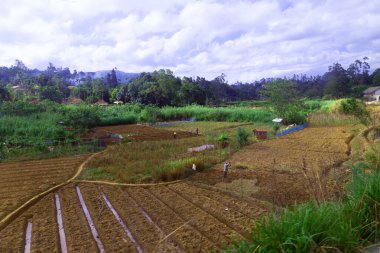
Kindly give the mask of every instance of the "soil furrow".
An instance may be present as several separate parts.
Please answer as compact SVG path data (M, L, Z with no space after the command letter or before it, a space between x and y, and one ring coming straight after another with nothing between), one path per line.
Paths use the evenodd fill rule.
M33 226L31 252L60 252L59 246L59 242L57 234L58 229L56 219L55 206L53 193L46 196L35 205L30 208L25 214L32 217Z
M125 190L152 218L154 222L158 224L179 246L186 252L208 252L217 250L218 248L215 244L205 237L187 221L178 216L179 215L143 188L137 188L131 187Z
M4 169L4 170L11 169L22 169L27 167L30 168L38 167L42 166L49 167L54 167L61 164L67 165L69 164L73 164L80 163L86 159L89 155L82 155L84 156L70 157L63 158L49 159L35 160L31 161L17 162L10 162L0 163L0 171Z
M8 177L13 178L18 176L20 177L25 176L23 177L33 174L39 175L48 172L53 172L55 173L61 171L65 171L70 170L74 171L78 166L78 164L74 164L76 165L64 166L56 166L53 168L44 167L42 166L36 169L30 169L22 171L18 171L0 172L3 178L4 177Z
M25 171L32 170L38 170L39 168L56 169L54 168L67 167L77 166L84 160L80 159L82 160L79 160L71 162L59 162L52 164L47 164L43 163L36 165L30 165L22 164L15 166L4 166L4 167L0 169L0 172L4 173L9 172L14 172L21 173Z
M0 252L24 252L25 244L25 234L27 222L27 219L24 217L19 217L2 230L0 232Z
M68 252L98 252L97 246L93 238L82 209L78 198L75 191L75 186L71 184L64 187L58 191L60 197L63 222L67 236L66 239L67 244Z
M214 201L219 202L243 214L247 217L251 219L256 219L262 215L262 213L266 212L265 208L259 203L250 203L242 199L236 198L238 197L233 197L225 193L221 193L207 188L202 188L202 184L198 183L197 184L193 184L189 181L185 183L188 184L190 188L184 187L182 188L180 184L172 188L180 190L178 191L182 191L189 190L188 194L200 195L208 199L204 201ZM190 189L192 190L190 193Z
M215 217L193 204L174 192L170 190L164 186L158 187L151 187L149 190L153 195L178 213L182 218L186 220L190 220L190 224L197 228L200 232L220 247L222 247L235 240L243 239L239 233L222 222Z
M80 185L80 189L83 195L85 202L90 213L97 230L99 234L100 239L105 247L105 252L137 252L137 251L134 245L130 240L107 206L106 202L104 201L102 197L97 190L95 185L85 184Z
M225 205L222 203L203 195L200 195L199 192L191 188L187 185L183 183L173 185L166 187L171 190L185 199L216 218L246 237L249 237L251 230L254 226L254 221L243 214L237 210L236 205L234 208L231 204L229 205Z
M122 219L128 226L138 242L142 247L145 252L176 252L175 246L165 242L162 243L157 247L158 244L163 237L158 229L144 217L139 208L131 197L126 194L124 194L120 187L102 186L101 188L106 195L109 199L114 207L120 215Z

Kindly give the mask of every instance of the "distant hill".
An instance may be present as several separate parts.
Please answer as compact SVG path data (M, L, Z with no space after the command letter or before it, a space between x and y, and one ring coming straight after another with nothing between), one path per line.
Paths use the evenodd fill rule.
M102 71L90 72L78 72L76 77L73 79L71 80L76 84L80 84L80 79L88 77L91 77L92 79L99 78L106 78L107 76L107 74L111 73L112 70L100 70ZM119 83L126 83L133 78L134 78L140 75L140 73L129 73L121 71L116 69L115 71L118 82Z

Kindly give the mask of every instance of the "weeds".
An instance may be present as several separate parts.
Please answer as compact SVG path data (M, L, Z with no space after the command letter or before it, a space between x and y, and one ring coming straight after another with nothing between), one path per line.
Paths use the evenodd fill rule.
M342 201L328 202L312 202L300 205L274 213L261 219L256 225L251 237L251 242L244 241L235 243L223 252L352 252L359 248L378 241L380 237L380 174L378 161L380 154L371 154L371 156L377 156L372 166L372 172L368 174L363 170L363 166L356 166L352 167L353 173L352 183L347 187L346 196Z

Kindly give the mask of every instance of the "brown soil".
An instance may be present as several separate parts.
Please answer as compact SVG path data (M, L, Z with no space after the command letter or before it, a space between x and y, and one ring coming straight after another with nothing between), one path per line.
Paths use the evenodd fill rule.
M85 139L103 139L107 145L110 144L117 143L124 139L134 141L144 141L167 140L174 139L174 132L160 128L142 125L114 125L116 126L111 126L97 127L83 137ZM189 137L196 136L196 134L188 132L180 131L176 131L176 139L185 138ZM112 134L122 134L123 139L118 139L112 138Z
M9 213L33 196L65 181L75 174L77 167L89 156L85 155L80 155L78 156L66 157L42 160L20 162L0 163L0 170L0 219L4 218Z
M222 164L217 165L213 169L196 174L184 182L155 186L122 186L98 185L91 183L79 183L80 189L101 241L107 252L136 252L136 248L110 210L102 196L103 192L144 252L202 252L217 251L233 241L247 237L256 220L268 211L268 202L275 205L284 206L306 201L314 198L318 200L332 198L340 189L332 171L336 171L340 178L346 175L340 164L348 157L347 139L350 135L349 128L336 127L320 128L311 127L302 131L277 139L253 144L234 154L231 160L233 165L226 180L222 178ZM57 191L49 194L23 212L0 231L0 252L19 252L24 250L25 234L28 219L33 222L31 252L59 252L60 248L54 194L58 193L61 203L64 230L69 252L96 252L98 248L86 219L76 191L76 184L70 183ZM0 178L0 202L0 217L13 209L31 196L70 177L85 156L55 159L31 162L0 164L0 172L4 172L4 178ZM167 137L172 138L172 132Z
M242 238L239 234L248 236L249 228L253 226L252 218L256 220L265 209L243 200L230 196L223 198L223 194L207 189L200 189L195 185L184 183L177 183L170 186L134 187L127 187L81 183L79 186L85 202L105 250L109 252L136 252L136 249L108 207L102 196L103 191L120 217L144 252L206 252L220 249L235 239ZM16 252L23 251L27 221L33 221L31 248L32 252L59 252L61 248L59 240L54 197L56 193L50 193L28 209L13 221L0 232L0 245L1 252ZM76 191L76 185L72 183L63 187L56 192L60 198L64 230L66 237L68 252L97 252L97 246L86 219Z
M124 223L130 228L133 235L139 235L136 239L138 243L142 248L146 252L176 252L178 249L171 240L166 240L164 239L166 235L154 222L147 219L144 215L143 211L133 199L125 192L120 188L120 187L104 186L100 188L106 194L108 198L121 217Z
M348 159L349 151L348 141L350 141L352 125L344 127L309 127L304 130L287 135L281 138L260 142L249 146L234 154L231 160L232 167L228 173L228 178L223 180L223 164L219 164L209 171L195 174L190 180L208 186L212 186L239 196L245 196L249 193L251 197L262 200L281 206L287 206L313 199L320 201L340 196L341 186L337 183L338 175L329 171L342 171L341 164ZM252 184L250 189L236 186L236 182L243 179L250 180ZM343 172L340 177L347 176Z

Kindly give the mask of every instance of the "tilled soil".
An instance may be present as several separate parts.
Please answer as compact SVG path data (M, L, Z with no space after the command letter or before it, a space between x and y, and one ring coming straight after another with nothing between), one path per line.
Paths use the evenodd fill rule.
M89 155L79 155L77 156L49 159L32 161L0 163L0 220L8 214L33 196L34 196L54 186L64 182L74 175L78 167Z
M24 252L27 223L32 222L31 252L60 252L62 246L59 239L56 205L54 201L55 193L59 196L61 205L64 233L66 237L66 246L69 252L96 252L100 250L99 241L106 252L151 252L204 252L217 251L233 241L249 237L249 231L255 226L255 221L268 211L268 202L275 205L284 206L306 201L312 198L328 198L333 197L338 188L330 170L334 168L341 172L340 164L348 158L348 141L351 135L349 127L311 127L302 131L291 134L278 139L261 142L247 147L233 155L231 168L226 179L222 177L222 163L205 172L197 173L185 181L167 185L145 186L116 186L87 183L71 183L47 195L23 212L0 231L0 252ZM30 194L37 193L63 180L73 174L80 162L87 157L78 158L21 163L0 164L0 171L5 173L0 182L4 187L0 189L0 217L30 197ZM81 194L98 235L95 239L79 198L78 189ZM255 189L238 188L238 183L242 179L252 183ZM248 197L243 193L244 189L250 193ZM231 182L235 187L227 187ZM168 138L174 137L169 133Z
M118 134L122 135L123 139L126 139L133 141L144 141L167 140L174 139L174 131L165 130L165 129L148 126L142 125L127 125L121 125L98 127L94 128L90 133L86 134L83 138L86 139L103 139L106 144L119 143L122 139L112 138L112 135ZM197 135L194 133L182 131L176 131L176 138L185 138L195 136Z
M349 158L350 150L349 142L352 137L352 129L360 127L346 126L339 126L335 127L309 127L301 131L296 132L277 139L269 140L253 144L234 154L231 159L232 168L229 170L227 179L223 179L223 164L219 164L209 171L193 175L189 180L208 186L216 187L226 191L231 191L237 195L245 195L239 188L233 189L230 185L238 180L245 179L255 182L254 189L250 190L251 197L282 206L292 205L312 199L323 200L333 198L340 195L341 186L336 183L336 179L331 171L342 171L341 164Z
M248 229L243 226L244 222L253 225L250 219L257 219L265 210L241 199L228 196L220 203L216 200L224 198L221 193L206 189L198 189L195 185L184 183L177 183L169 186L135 187L127 187L103 185L97 185L90 183L82 183L78 184L70 183L57 191L44 197L14 220L0 232L0 245L1 252L19 252L24 250L26 227L29 220L32 224L31 252L60 252L61 248L57 220L55 193L59 196L62 213L63 228L66 239L66 246L69 252L96 252L99 248L92 233L79 199L78 188L99 236L97 239L102 243L106 252L137 252L137 244L143 252L207 252L220 249L235 239L241 239L248 234ZM121 222L129 230L136 243L133 243L122 227ZM106 203L104 195L112 206L120 219L119 221ZM208 205L201 204L208 200ZM239 209L245 207L244 212ZM215 197L214 201L209 197Z

